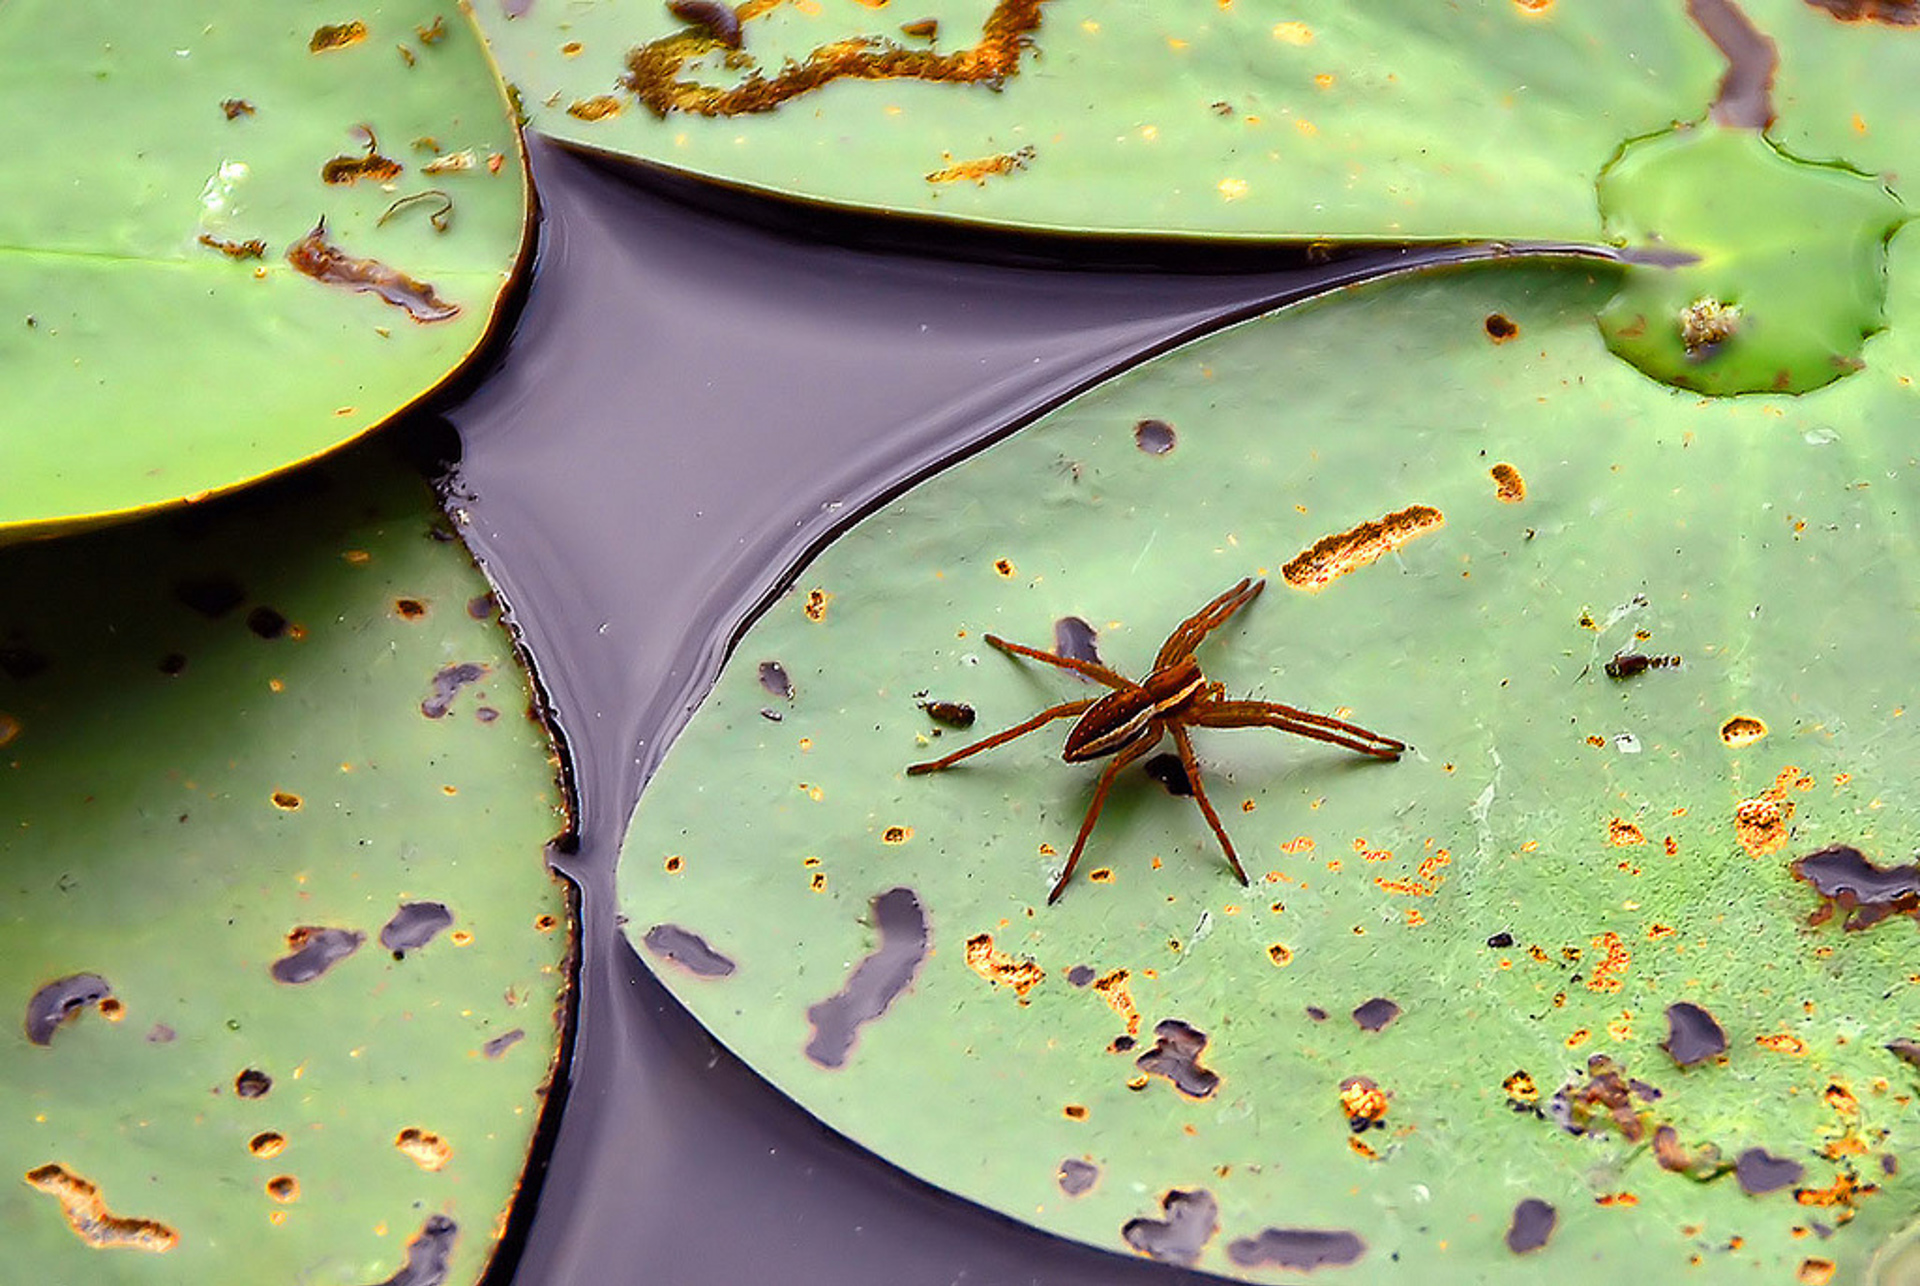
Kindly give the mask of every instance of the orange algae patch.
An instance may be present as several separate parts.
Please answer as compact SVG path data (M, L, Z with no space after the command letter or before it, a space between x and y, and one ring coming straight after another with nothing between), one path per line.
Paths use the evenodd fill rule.
M1433 895L1444 879L1444 868L1450 864L1450 851L1441 848L1422 860L1415 877L1406 879L1375 878L1376 885L1386 892L1404 896L1424 897Z
M969 938L965 945L965 961L969 968L992 985L1005 985L1012 989L1023 1005L1027 1003L1027 993L1044 978L1044 971L1031 959L1018 959L996 950L990 934L982 933Z
M1326 536L1285 564L1281 572L1287 583L1298 589L1315 592L1341 577L1370 564L1403 545L1444 525L1444 517L1438 509L1424 505L1413 505L1342 532Z
M1514 465L1503 462L1494 465L1489 472L1496 486L1496 497L1501 503L1516 504L1523 502L1526 497L1526 485L1522 476Z
M621 100L611 95L599 95L573 101L567 108L567 114L581 120L591 122L597 121L618 115L622 109Z
M173 1228L154 1220L115 1215L107 1207L96 1186L58 1163L51 1163L28 1171L24 1177L28 1185L55 1196L69 1225L80 1239L97 1248L127 1248L159 1253L170 1251L178 1244L179 1235Z
M947 165L925 175L926 182L934 184L942 184L968 180L983 185L988 178L1007 175L1026 168L1036 154L1034 147L1026 146L1013 151L954 163L950 154L944 154Z
M1799 787L1803 781L1810 783L1797 767L1789 765L1778 773L1773 784L1758 796L1741 801L1735 806L1734 819L1736 838L1743 849L1752 857L1759 858L1776 852L1786 844L1788 837L1787 823L1794 813L1794 803L1785 797L1789 787Z
M1597 992L1619 992L1623 985L1622 976L1630 965L1631 951L1617 933L1609 931L1592 939L1592 949L1603 957L1594 968L1586 984L1589 990Z
M1128 1036L1138 1036L1141 1020L1130 993L1128 970L1116 969L1094 981L1091 985L1114 1012L1124 1020Z
M1608 826L1608 842L1614 846L1623 847L1647 844L1647 840L1641 829L1632 823L1616 817L1610 820Z

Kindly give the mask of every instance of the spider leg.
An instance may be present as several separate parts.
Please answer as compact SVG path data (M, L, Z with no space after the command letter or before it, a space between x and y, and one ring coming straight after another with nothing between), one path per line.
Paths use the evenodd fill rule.
M1219 817L1204 791L1201 776L1190 738L1185 728L1179 722L1171 722L1167 725L1174 739L1195 800L1220 843L1225 855L1241 884L1246 887L1250 882Z
M1109 668L1094 662L1060 656L1006 640L995 635L989 634L984 637L990 645L1010 654L1027 657L1090 678L1114 688L1121 689L1133 687L1133 683Z
M1156 720L1149 728L1149 732L1137 741L1119 750L1101 776L1067 862L1047 898L1049 906L1057 901L1069 881L1098 817L1114 779L1122 768L1142 757L1159 744L1164 727Z
M1183 714L1185 722L1198 726L1227 728L1263 726L1338 745L1381 759L1397 760L1406 748L1405 743L1340 720L1277 703L1245 700L1231 701L1194 702Z
M1174 629L1163 645L1155 661L1156 670L1192 654L1207 635L1224 623L1261 593L1266 582L1243 578L1240 582L1217 597Z
M918 775L940 770L971 756L1006 743L1056 720L1082 713L1098 699L1089 697L1051 707L1022 722L935 760L909 765L905 770L908 775Z

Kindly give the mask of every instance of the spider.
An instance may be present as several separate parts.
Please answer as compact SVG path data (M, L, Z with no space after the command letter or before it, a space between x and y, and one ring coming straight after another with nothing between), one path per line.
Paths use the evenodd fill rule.
M1173 738L1194 799L1217 838L1241 885L1250 883L1220 819L1205 793L1188 730L1192 727L1269 727L1342 746L1379 759L1398 760L1406 744L1334 718L1272 702L1224 699L1224 685L1206 680L1192 655L1203 640L1261 593L1266 583L1246 577L1174 628L1158 652L1151 672L1138 683L1098 663L1058 656L988 634L985 641L1004 652L1042 662L1100 682L1114 691L1053 706L1024 721L938 759L907 766L909 776L936 772L1061 719L1078 716L1061 750L1064 761L1078 764L1110 756L1066 863L1046 900L1051 906L1068 884L1118 771L1154 750L1169 733Z

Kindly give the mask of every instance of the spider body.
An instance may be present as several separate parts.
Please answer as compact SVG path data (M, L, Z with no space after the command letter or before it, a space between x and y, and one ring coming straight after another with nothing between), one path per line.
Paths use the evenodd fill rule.
M1059 898L1070 879L1119 770L1147 755L1169 735L1173 738L1196 801L1241 884L1249 882L1231 841L1204 790L1188 730L1192 727L1270 727L1338 745L1375 758L1397 761L1406 744L1343 721L1272 702L1225 699L1223 685L1207 681L1192 653L1207 636L1260 594L1266 582L1244 579L1178 625L1167 638L1146 678L1136 682L1098 663L1054 655L988 634L987 643L1010 655L1034 659L1102 683L1113 690L1104 696L1083 698L1053 706L1016 725L935 760L908 766L909 776L939 771L1063 718L1076 717L1061 754L1065 762L1078 763L1109 758L1067 861L1048 897L1049 905Z

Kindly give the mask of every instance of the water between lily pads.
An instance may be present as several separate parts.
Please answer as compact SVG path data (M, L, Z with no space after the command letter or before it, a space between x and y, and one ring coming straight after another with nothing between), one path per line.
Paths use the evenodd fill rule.
M534 163L546 217L539 268L511 342L450 412L463 443L452 503L522 633L567 744L578 802L578 849L555 860L580 887L583 915L578 1027L562 1112L535 1203L493 1279L531 1286L582 1282L733 1286L746 1281L891 1286L961 1282L1080 1284L1193 1280L1198 1274L1069 1244L942 1194L826 1130L715 1043L654 979L620 932L611 878L620 840L643 781L719 666L730 638L809 552L878 498L1048 408L1117 367L1230 317L1408 260L1385 250L1315 267L1239 256L1233 273L1045 269L879 253L789 235L683 205L554 148L536 145Z

